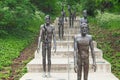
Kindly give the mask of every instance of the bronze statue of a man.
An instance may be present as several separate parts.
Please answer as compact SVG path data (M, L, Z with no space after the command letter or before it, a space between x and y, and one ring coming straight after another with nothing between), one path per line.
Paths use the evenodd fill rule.
M64 7L62 5L61 16L59 18L59 24L58 22L59 28L59 35L61 35L61 37L59 36L60 39L63 39L64 33L64 18L66 22L67 21L66 14L64 10ZM61 29L62 30L60 30L60 29ZM60 32L61 31L61 34Z
M82 73L82 69L84 73L83 72L84 76L84 79L82 80L88 80L89 65L89 46L91 50L91 53L93 61L93 67L95 72L96 70L96 64L95 57L94 48L92 40L92 36L87 34L87 29L88 31L87 27L88 27L86 23L82 23L80 29L81 27L81 34L80 34L76 36L75 35L74 41L74 45L75 55L74 53L75 57L75 61L76 59L75 64L75 69L77 73L77 80L81 80Z
M75 8L73 12L72 13L72 17L71 15L72 19L72 23L71 24L73 28L74 26L74 22L76 18L76 10Z
M88 25L87 14L87 10L83 10L83 16L84 17L80 18L80 28L82 23L87 23ZM89 33L89 26L87 27L88 31L88 35Z
M72 25L72 12L71 7L72 6L68 5L69 17L69 26L71 29Z
M53 47L55 50L56 52L56 41L54 29L53 25L50 25L50 16L48 15L46 15L45 18L46 23L42 25L41 24L40 33L38 44L38 48L37 51L39 54L40 46L41 41L42 43L42 57L43 71L43 77L47 77L45 76L50 77L51 63L51 47L52 37L54 42L54 47ZM47 55L48 65L48 75L46 75L46 57Z
M88 23L87 16L87 10L83 10L83 18L80 19L80 23Z
M59 17L58 22L58 31L59 39L62 39L63 37L63 32L64 34L63 29L64 23L63 25L62 17Z

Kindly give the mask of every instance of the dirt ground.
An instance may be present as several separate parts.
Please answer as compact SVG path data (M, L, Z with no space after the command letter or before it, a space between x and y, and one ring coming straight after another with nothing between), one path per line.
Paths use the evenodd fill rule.
M33 58L34 57L34 53L37 47L37 38L32 44L23 50L18 58L14 59L12 64L11 67L12 69L10 78L6 79L9 80L19 80L17 79L21 76L17 74L19 74L21 69L25 66L27 65L24 63L26 60L29 60Z

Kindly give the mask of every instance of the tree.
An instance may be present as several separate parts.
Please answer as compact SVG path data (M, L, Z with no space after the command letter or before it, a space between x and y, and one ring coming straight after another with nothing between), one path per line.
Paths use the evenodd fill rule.
M40 10L47 14L49 13L54 14L57 12L57 8L58 4L57 6L57 0L30 0L31 2L32 3Z
M9 31L14 28L21 28L25 29L28 25L28 24L32 22L29 21L33 18L31 17L34 17L35 7L28 1L30 0L4 0L0 1L0 29L1 29L0 33L7 31Z

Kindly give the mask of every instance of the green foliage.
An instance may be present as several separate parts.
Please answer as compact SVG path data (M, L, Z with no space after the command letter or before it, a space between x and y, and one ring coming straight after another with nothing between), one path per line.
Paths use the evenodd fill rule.
M88 15L93 16L95 16L96 12L96 9L95 0L86 0L86 1L83 6L83 9L86 9L88 14Z
M120 12L120 8L119 4L120 6L120 1L118 0L80 0L79 3L80 1L80 5L82 5L82 9L87 9L88 13L88 15L93 16L95 16L97 14L97 10L100 10L102 12L107 11L111 12L118 13Z
M120 48L119 50L120 44L120 31L119 22L117 22L119 19L119 15L108 13L105 12L105 13L101 15L99 11L98 13L99 13L96 17L98 18L94 18L88 17L90 18L89 20L91 23L90 22L91 26L89 27L93 29L89 29L92 31L90 31L91 33L94 37L94 38L98 43L98 48L100 48L103 52L104 53L103 56L106 60L110 62L112 66L112 71L115 75L117 77L120 79ZM102 28L101 25L102 24L104 23L106 24L102 25ZM112 21L111 22L111 23L108 22ZM108 25L110 26L107 26Z
M37 9L28 1L30 0L21 0L23 1L17 0L1 0L0 3L0 58L0 79L7 79L11 74L11 66L13 59L14 59L20 56L20 52L30 44L38 34L40 27L40 26L44 21L44 13L43 13L40 11L36 11ZM25 68L23 71L25 72ZM6 68L9 67L10 67L10 68Z
M97 13L99 13L96 17L98 21L97 20L98 25L104 28L111 29L120 29L119 23L120 21L120 15L118 15L107 13L102 14L99 12Z
M12 60L18 57L19 56L21 51L31 43L31 40L32 42L36 34L33 33L29 31L18 30L14 30L14 32L13 32L1 39L0 40L0 58L1 56L0 61L0 70L5 70L3 69L11 65L12 64ZM6 76L8 76L11 74L7 73L11 71L8 69L8 72L6 72ZM3 77L5 76L1 76L0 77L0 78ZM0 73L0 75L2 75L2 73Z
M97 9L101 10L103 12L106 10L112 12L117 12L117 14L120 10L119 8L120 8L119 4L120 6L120 0L97 0L95 1L96 3Z
M67 4L71 5L71 6L76 4L78 1L76 0L66 0Z
M57 12L58 9L59 11L59 5L57 5L57 1L59 0L30 0L31 2L32 3L40 10L46 14L56 14Z
M5 33L10 30L14 28L21 28L26 29L31 22L35 16L35 7L28 1L30 0L24 0L20 1L16 0L2 0L4 1L0 1L0 5L1 3L0 8L0 30L1 28L0 33Z

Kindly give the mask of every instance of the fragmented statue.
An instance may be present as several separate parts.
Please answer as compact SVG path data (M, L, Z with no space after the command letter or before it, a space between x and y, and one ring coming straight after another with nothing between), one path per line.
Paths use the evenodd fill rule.
M42 25L41 24L40 33L38 44L38 48L37 51L39 54L40 50L40 46L42 41L42 57L43 71L43 77L50 77L51 63L51 47L52 37L54 42L54 47L53 47L55 50L56 52L56 41L55 34L54 30L55 32L53 25L50 24L50 16L48 15L46 15L45 18L46 23ZM46 75L46 57L47 55L48 67L48 75Z
M81 34L75 36L74 41L74 51L75 51L74 55L75 69L74 67L75 71L76 73L77 71L77 80L81 80L82 72L83 69L84 79L82 80L88 80L89 65L89 46L90 48L93 61L93 66L92 66L95 72L96 70L96 65L95 56L93 43L92 38L92 36L87 34L88 30L87 32L88 28L87 30L88 25L86 23L82 23L80 29L81 27Z

